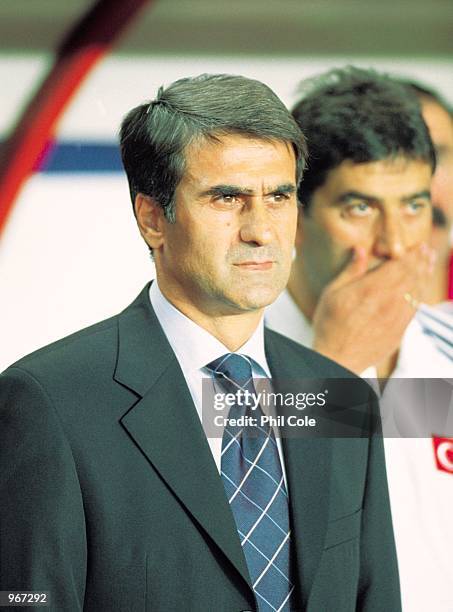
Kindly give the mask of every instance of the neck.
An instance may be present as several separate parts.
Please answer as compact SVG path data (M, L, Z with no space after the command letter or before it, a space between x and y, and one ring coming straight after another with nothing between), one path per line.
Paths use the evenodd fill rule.
M394 354L377 364L376 369L378 378L384 380L391 376L396 366L397 361L398 357L398 350Z
M227 305L223 308L218 305L200 304L190 301L183 295L177 291L173 291L158 279L160 290L164 296L173 306L198 325L207 331L232 352L237 351L249 340L257 328L263 315L264 309L249 311L242 311Z

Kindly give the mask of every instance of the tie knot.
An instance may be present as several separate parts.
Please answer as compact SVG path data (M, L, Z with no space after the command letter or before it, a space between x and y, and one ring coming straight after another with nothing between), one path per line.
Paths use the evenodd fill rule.
M252 378L251 360L246 356L234 353L228 353L209 363L206 367L211 370L214 374L218 375L243 388Z

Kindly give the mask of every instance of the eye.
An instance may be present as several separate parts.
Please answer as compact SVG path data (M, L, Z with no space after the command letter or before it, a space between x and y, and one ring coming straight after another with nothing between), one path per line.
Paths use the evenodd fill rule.
M411 201L406 203L405 206L405 210L409 215L414 216L418 215L419 214L428 206L429 206L428 202L423 200L413 200Z
M266 198L268 202L272 205L281 205L291 201L291 196L292 194L285 192L274 192L276 193L272 193Z
M280 202L285 201L290 199L290 194L286 193L275 193L274 195L273 193L273 198L276 202Z
M274 193L274 200L277 202L286 202L286 201L291 199L291 194L287 193Z
M239 194L218 194L212 200L215 205L220 208L227 209L233 208L240 204L241 204L241 199Z
M241 210L245 203L243 194L237 193L217 193L212 196L210 200L210 206L214 209L220 212L229 213L234 213Z
M353 217L366 217L372 214L374 208L367 202L358 202L353 204L348 205L346 210L349 215Z
M214 198L215 201L219 201L227 203L233 203L237 202L239 198L236 194L220 194Z

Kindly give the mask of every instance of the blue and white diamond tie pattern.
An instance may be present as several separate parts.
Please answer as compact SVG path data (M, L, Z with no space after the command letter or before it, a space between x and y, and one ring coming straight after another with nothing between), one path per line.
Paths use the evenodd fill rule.
M290 538L288 498L274 432L269 425L261 425L260 418L263 413L260 407L255 410L239 402L230 407L229 419L248 415L258 419L257 426L225 426L222 442L221 475L240 538L260 612L286 612L290 610L294 592L294 586L290 574ZM226 393L235 393L247 390L255 396L256 392L253 384L251 362L247 356L229 353L207 365L221 390Z

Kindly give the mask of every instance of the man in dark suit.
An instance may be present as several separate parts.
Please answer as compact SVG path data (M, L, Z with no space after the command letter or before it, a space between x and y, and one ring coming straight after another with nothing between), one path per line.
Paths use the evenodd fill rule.
M334 612L400 610L399 588L381 439L375 423L376 406L369 387L337 364L262 327L263 309L285 288L289 272L297 218L297 185L303 171L305 152L303 136L279 99L264 84L241 77L205 76L175 82L152 102L133 109L123 122L121 133L122 154L140 232L154 255L156 278L123 313L34 353L10 367L0 378L0 453L0 590L49 591L52 611L190 611L298 610ZM345 378L354 383L352 405L364 407L359 435L342 439L305 434L279 438L285 427L223 425L220 438L206 436L201 420L203 378L217 388L253 389L253 378L272 377L272 387L284 389L284 380ZM251 416L248 406L242 414L238 399L231 407L232 416Z

